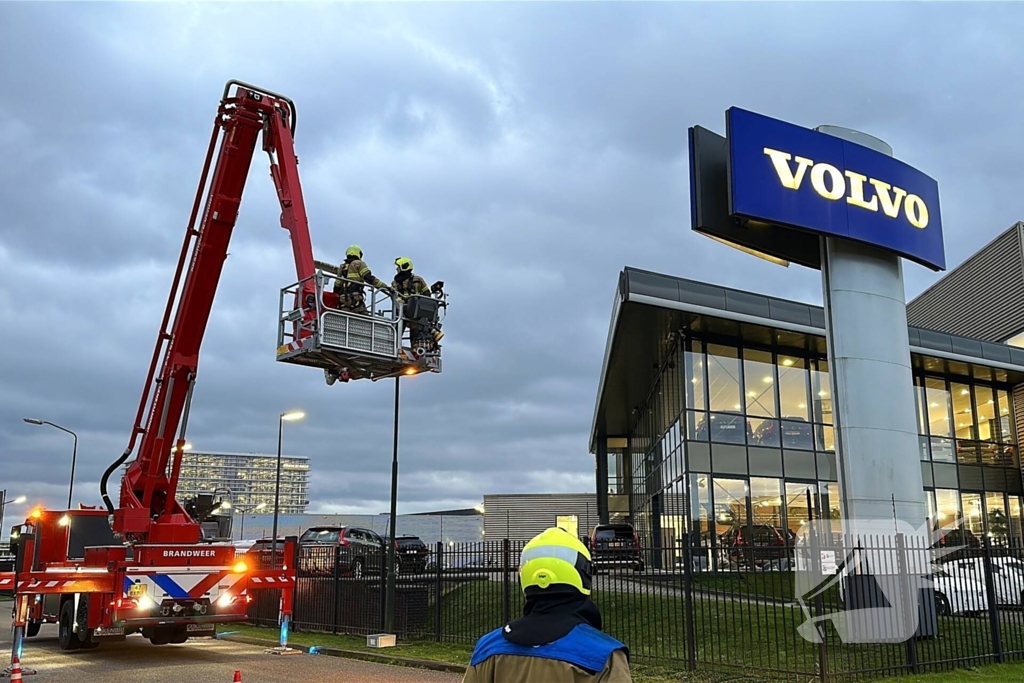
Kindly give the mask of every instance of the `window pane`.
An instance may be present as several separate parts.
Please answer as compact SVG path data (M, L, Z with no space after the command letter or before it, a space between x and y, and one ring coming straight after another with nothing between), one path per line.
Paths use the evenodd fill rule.
M960 439L977 439L974 427L974 417L972 409L970 390L967 385L956 383L951 383L951 395L956 437Z
M977 416L978 438L985 441L997 441L998 426L996 420L996 407L993 389L988 386L978 385L974 387Z
M817 369L811 372L814 414L814 421L826 424L832 424L832 404L827 361L823 360L816 360Z
M706 409L705 393L706 381L706 375L702 350L702 344L698 342L692 342L692 351L685 352L686 390L687 407L701 410Z
M973 493L962 493L961 498L964 521L963 527L965 532L971 532L967 535L969 543L972 540L980 540L984 534L981 495ZM973 533L974 539L970 539Z
M711 413L705 429L709 434L711 442L741 444L746 444L750 426L741 414ZM707 439L698 429L698 437L702 440Z
M1006 390L996 389L999 413L999 429L1000 439L1005 443L1016 443L1012 426L1012 408L1009 395Z
M785 488L786 498L787 524L790 531L794 533L799 533L801 529L810 519L808 512L808 490L811 494L811 504L814 504L815 485L803 483L786 483Z
M695 493L692 497L692 508L691 513L694 525L694 531L698 536L702 545L710 545L711 533L711 521L712 517L709 479L708 475L691 475L691 488Z
M687 411L687 439L692 440L707 441L709 437L709 430L707 424L707 413L698 413L691 411Z
M750 483L751 508L753 525L768 525L779 528L783 528L783 516L782 512L783 504L781 497L781 483L779 479L767 478L751 478Z
M931 450L932 460L938 462L955 462L955 454L953 448L952 440L943 438L931 437Z
M815 425L816 443L816 449L825 452L835 452L835 440L834 427L830 425Z
M919 456L920 460L924 461L928 461L930 458L929 454L928 441L927 437L919 436Z
M915 403L918 421L918 434L927 434L926 400L922 378L915 377L914 382L914 389Z
M1009 522L1005 499L1003 493L988 493L986 496L986 518L988 530L993 542L1004 546L1007 542L1009 537Z
M950 395L946 388L944 380L930 377L925 379L926 395L928 406L929 433L934 436L951 436L949 416Z
M782 417L791 417L809 419L808 396L808 373L805 359L780 355L778 368L779 384L779 392L781 409L780 413Z
M832 529L833 533L837 534L842 532L841 523L842 514L841 509L841 501L838 484L836 483L829 483L827 487L829 503L829 516L832 521Z
M726 536L730 531L734 532L747 523L747 484L744 480L715 477L713 499L716 529L716 536ZM731 546L734 538L718 538L720 545Z
M750 419L752 434L750 443L754 445L770 447L780 447L780 435L779 422L776 420L762 419Z
M1010 538L1013 547L1018 548L1024 547L1024 532L1022 532L1021 507L1021 498L1017 496L1012 495L1008 496L1009 502L1009 516Z
M813 434L812 425L807 422L785 420L781 422L782 442L784 448L790 448L808 450L813 450L813 445L814 441Z
M770 352L750 349L744 349L744 377L747 414L755 416L770 417L778 416L775 397L775 368L772 362L772 356Z
M955 524L960 518L960 510L958 496L956 490L942 489L935 489L937 525L943 527Z
M709 394L709 403L711 411L741 411L742 407L741 400L740 365L737 348L715 345L708 345L707 371Z

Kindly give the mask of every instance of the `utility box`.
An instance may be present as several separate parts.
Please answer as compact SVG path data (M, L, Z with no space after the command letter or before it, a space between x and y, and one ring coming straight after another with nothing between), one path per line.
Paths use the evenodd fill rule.
M394 647L396 644L396 636L393 634L373 634L366 637L366 643L367 647L376 648Z

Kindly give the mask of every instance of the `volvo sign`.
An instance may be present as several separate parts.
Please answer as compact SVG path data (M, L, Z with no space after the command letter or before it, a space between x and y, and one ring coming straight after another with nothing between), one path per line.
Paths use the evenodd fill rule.
M821 267L817 244L820 235L840 237L879 247L936 270L945 270L945 261L937 181L887 154L862 144L735 107L726 111L726 134L724 138L700 127L690 128L691 209L693 213L693 229L759 253L817 268Z

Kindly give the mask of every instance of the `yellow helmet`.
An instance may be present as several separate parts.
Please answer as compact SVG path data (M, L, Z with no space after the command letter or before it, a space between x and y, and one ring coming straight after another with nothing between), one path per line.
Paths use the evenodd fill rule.
M533 586L544 589L553 584L560 584L572 586L585 595L591 595L591 555L586 546L570 533L559 527L552 527L534 537L522 550L520 561L520 578L523 591Z
M409 272L413 270L413 263L410 258L404 257L395 258L395 262L398 272Z
M359 259L362 259L363 255L363 252L360 246L353 244L348 248L346 252L346 256L354 256Z

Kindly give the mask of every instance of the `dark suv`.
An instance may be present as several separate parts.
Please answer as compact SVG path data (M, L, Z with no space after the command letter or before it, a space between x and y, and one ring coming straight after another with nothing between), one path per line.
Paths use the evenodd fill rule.
M788 448L792 449L813 450L814 446L814 438L813 427L806 419L799 417L784 417L781 424L775 420L764 420L754 433L752 443L764 446Z
M338 570L341 575L350 575L356 578L361 578L367 573L379 574L385 563L383 551L385 547L383 540L372 530L358 527L334 527L325 526L309 528L299 539L299 555L298 570L305 573L316 574L331 574L334 570L335 556L338 563Z
M602 566L631 566L637 571L643 571L645 565L643 560L640 541L633 527L628 524L609 524L596 526L590 540L590 549L592 562L595 567Z
M396 559L399 573L404 574L416 574L423 573L426 569L429 551L426 545L417 535L401 535L396 537L395 544Z
M753 435L751 425L749 421L745 419L741 413L729 411L720 413L714 413L706 420L702 420L697 426L695 440L708 441L710 435L710 441L722 443L745 444Z

